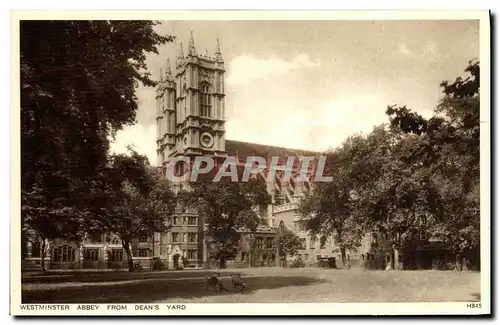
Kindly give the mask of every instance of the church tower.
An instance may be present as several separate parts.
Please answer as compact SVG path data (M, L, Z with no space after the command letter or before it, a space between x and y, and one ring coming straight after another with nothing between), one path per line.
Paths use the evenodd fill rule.
M162 76L157 88L156 98L157 102L157 143L158 165L163 167L164 172L169 159L178 156L193 156L202 155L220 157L225 157L225 101L224 82L225 68L218 38L214 55L210 56L207 51L203 54L198 54L195 45L193 35L191 31L188 46L187 56L184 53L183 44L181 43L175 59L175 73L172 73L168 59L167 62L167 72Z
M158 84L156 91L156 98L157 112L156 116L157 134L157 165L163 167L171 154L175 151L176 141L176 116L175 112L176 92L176 85L172 73L169 59L167 59L166 66L166 71L164 75L160 69L160 81Z

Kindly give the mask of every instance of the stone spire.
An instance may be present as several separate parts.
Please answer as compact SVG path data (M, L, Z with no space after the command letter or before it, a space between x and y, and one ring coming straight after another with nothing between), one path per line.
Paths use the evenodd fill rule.
M167 65L166 69L167 67L166 74L168 75L172 73L171 69L170 62L169 58L167 58Z
M183 58L184 59L183 49L182 42L180 42L180 46L176 56L176 65L177 69L182 63Z
M172 81L173 79L170 63L170 61L168 57L167 59L167 63L165 77L166 75L166 80L168 81Z
M163 80L163 75L162 68L160 68L160 82L164 81Z
M218 62L222 62L223 60L220 46L220 42L218 38L217 39L217 45L215 55L215 57Z
M189 42L188 55L191 56L196 56L196 51L194 43L194 39L192 30L191 29Z

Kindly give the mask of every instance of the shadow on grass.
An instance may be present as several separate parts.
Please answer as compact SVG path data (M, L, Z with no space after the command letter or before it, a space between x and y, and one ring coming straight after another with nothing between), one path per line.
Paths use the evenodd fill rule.
M105 272L79 272L57 273L51 273L44 275L25 275L22 279L22 283L29 283L33 284L38 283L63 283L70 282L81 283L104 282L114 282L144 279L174 279L200 277L217 273L224 275L229 276L229 273L236 273L235 271L202 270L198 271L179 271L175 272L171 271L145 272L129 272L125 271Z
M44 290L22 290L22 303L150 303L170 299L188 299L215 295L218 294L206 291L204 274L197 273L198 278L185 279L163 278L154 273L149 273L147 277L133 279L127 278L129 282L110 285L88 284L57 288L57 286ZM237 290L219 294L247 294L260 289L275 289L290 286L308 286L325 281L304 276L270 277L262 277L244 277L248 289L242 292ZM232 289L229 272L220 272L225 288ZM181 273L183 278L189 277L185 273ZM210 275L215 272L205 272Z

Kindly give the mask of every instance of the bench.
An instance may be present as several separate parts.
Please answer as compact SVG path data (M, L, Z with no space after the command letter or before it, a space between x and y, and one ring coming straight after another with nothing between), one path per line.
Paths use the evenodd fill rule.
M208 292L209 288L213 289L219 292L222 291L227 291L227 290L223 285L221 280L220 279L220 274L216 274L209 277L207 276L205 277L206 283L206 292Z
M233 288L234 289L239 288L240 290L241 291L246 290L247 286L245 282L243 280L240 273L231 273L230 275L232 280Z

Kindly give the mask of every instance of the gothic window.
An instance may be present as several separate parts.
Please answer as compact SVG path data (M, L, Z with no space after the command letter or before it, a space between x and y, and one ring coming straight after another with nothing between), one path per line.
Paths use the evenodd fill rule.
M113 249L109 251L108 256L109 261L115 262L119 262L123 261L124 256L123 251L123 249Z
M201 109L201 116L206 117L210 117L211 115L211 99L210 86L207 84L203 84L201 87L200 97Z
M188 242L192 243L197 241L197 233L188 233Z
M192 260L193 259L197 259L197 250L195 250L189 249L187 252L187 258Z
M72 247L65 245L54 248L52 255L52 261L57 262L72 262L76 260L76 250Z
M169 114L170 128L170 133L175 133L175 118L173 114Z
M266 248L268 249L272 249L274 244L273 238L266 238Z
M98 261L99 259L99 249L85 249L84 252L84 259L90 261Z
M150 257L150 249L138 249L138 257Z
M264 248L263 243L263 238L261 237L257 237L255 241L255 245L257 249L262 249Z

